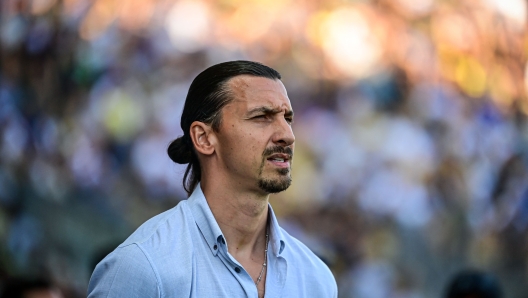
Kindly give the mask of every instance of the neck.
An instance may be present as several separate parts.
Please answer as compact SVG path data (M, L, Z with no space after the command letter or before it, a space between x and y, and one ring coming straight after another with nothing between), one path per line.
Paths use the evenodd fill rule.
M208 181L202 181L201 186L210 208L227 241L229 252L237 259L237 255L248 256L255 253L259 253L263 250L264 246L268 208L269 195L263 196L257 193L245 192L231 188L227 188Z

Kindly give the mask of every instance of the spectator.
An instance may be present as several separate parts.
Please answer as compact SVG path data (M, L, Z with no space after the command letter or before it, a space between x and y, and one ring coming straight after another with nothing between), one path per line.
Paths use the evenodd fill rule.
M45 279L34 279L18 278L16 279L8 280L6 285L1 292L0 298L62 298L64 297L59 289L51 282Z
M497 279L492 274L477 270L464 270L453 276L447 287L445 298L502 298L502 289Z

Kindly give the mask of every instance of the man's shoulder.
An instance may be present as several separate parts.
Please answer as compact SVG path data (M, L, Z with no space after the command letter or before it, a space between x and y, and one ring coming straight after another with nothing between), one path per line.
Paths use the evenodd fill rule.
M186 205L183 200L176 206L147 220L139 227L120 245L97 265L91 277L89 288L89 297L163 297L167 289L163 287L168 277L174 278L171 283L181 289L188 287L187 272L174 268L188 268L191 261L192 249L188 241L178 241L185 238L187 232L182 228L183 224L189 220L189 216L186 211ZM179 258L171 257L178 254ZM183 252L188 252L186 256ZM177 243L182 245L173 245Z
M133 244L143 246L151 242L156 242L156 238L163 238L164 242L171 239L172 237L176 237L183 232L182 228L191 215L188 209L186 200L184 200L179 202L176 206L170 209L150 218L138 227L119 247L124 247Z
M178 205L149 219L139 227L120 245L97 265L90 282L90 292L97 297L102 296L96 293L117 293L118 297L128 297L128 293L134 293L130 297L156 297L166 290L163 286L167 284L167 279L171 278L171 285L181 289L190 287L188 271L184 268L190 268L192 260L193 250L191 238L191 230L193 218L185 201L181 201ZM122 295L120 288L131 288L134 290L126 290L127 295ZM150 291L148 295L140 294L146 290ZM111 295L107 297L115 297Z

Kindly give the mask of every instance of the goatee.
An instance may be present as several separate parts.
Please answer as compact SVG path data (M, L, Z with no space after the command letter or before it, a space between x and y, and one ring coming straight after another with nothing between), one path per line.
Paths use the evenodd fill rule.
M277 171L282 177L275 179L259 179L258 184L259 188L264 191L268 193L278 193L283 191L287 189L291 185L292 179L290 173L290 169L281 169Z
M258 185L260 189L268 193L277 193L281 192L285 190L290 186L292 181L290 168L284 168L276 170L280 177L273 179L265 179L259 178ZM261 175L268 156L276 153L280 153L289 155L289 160L291 164L294 151L289 147L275 146L276 147L267 148L263 153L263 157L261 166L259 172L259 176Z

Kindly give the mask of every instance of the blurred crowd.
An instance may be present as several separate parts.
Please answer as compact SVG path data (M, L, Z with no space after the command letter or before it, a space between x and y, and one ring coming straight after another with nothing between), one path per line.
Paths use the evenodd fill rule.
M272 197L272 205L284 227L314 250L332 268L338 282L340 297L369 298L405 298L438 297L453 274L468 266L495 273L509 298L527 298L528 287L528 148L527 3L523 0L352 0L348 1L326 0L3 0L0 11L0 290L14 277L50 279L65 297L83 297L94 265L149 217L172 207L186 197L181 181L184 167L172 163L166 153L169 142L182 134L179 122L186 93L192 79L207 66L231 59L257 60L280 71L295 112L294 129L296 137L292 186L285 192Z

